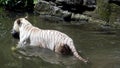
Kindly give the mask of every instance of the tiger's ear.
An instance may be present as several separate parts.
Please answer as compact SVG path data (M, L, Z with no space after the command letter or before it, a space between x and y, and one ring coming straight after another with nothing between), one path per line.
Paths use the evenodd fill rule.
M26 19L28 19L28 16L23 17Z
M22 23L21 22L19 18L17 21L17 23L20 27Z

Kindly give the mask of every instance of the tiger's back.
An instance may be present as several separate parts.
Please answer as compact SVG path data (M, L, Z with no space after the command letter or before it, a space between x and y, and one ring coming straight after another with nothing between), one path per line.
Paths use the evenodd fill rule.
M32 38L30 39L34 39L31 43L31 45L38 45L45 48L50 48L48 49L54 50L55 47L58 46L66 44L70 43L68 42L73 40L65 34L61 32L54 30L41 30L43 29L39 30L39 32L35 33L35 30L32 35L31 33L32 37L31 35Z

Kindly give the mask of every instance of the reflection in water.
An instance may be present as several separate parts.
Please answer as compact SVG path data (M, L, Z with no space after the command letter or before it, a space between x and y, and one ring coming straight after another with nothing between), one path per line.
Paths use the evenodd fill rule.
M42 48L35 46L37 47L32 46L28 46L22 49L17 50L16 54L17 53L19 53L20 56L20 54L25 55L21 57L27 56L30 57L36 57L40 58L45 61L53 64L58 64L69 65L77 63L76 62L76 58L72 56L68 56L64 57L60 55L59 55L52 51L48 49ZM14 56L16 56L15 54ZM19 57L18 56L18 58L19 58ZM72 63L69 63L70 62Z

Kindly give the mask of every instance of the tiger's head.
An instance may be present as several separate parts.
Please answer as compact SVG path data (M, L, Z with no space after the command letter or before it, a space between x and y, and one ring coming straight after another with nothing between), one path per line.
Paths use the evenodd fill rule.
M27 16L23 18L19 18L14 21L14 23L13 28L11 33L12 35L15 39L19 39L20 37L19 36L20 32L20 28L24 25L31 25L31 24L27 19L28 17Z

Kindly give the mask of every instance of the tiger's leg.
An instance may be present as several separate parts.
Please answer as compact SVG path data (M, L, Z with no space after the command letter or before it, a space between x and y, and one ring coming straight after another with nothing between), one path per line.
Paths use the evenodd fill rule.
M29 43L30 45L30 39L29 39L25 37L25 38L20 39L20 42L19 40L18 44L16 48L22 48L28 45Z
M56 46L55 44L54 50L56 53L61 54L61 52L60 52L62 48L63 47L59 44L57 44Z
M71 50L68 46L69 45L63 44L59 45L61 46L56 46L55 51L57 53L64 55L72 55L72 51Z

